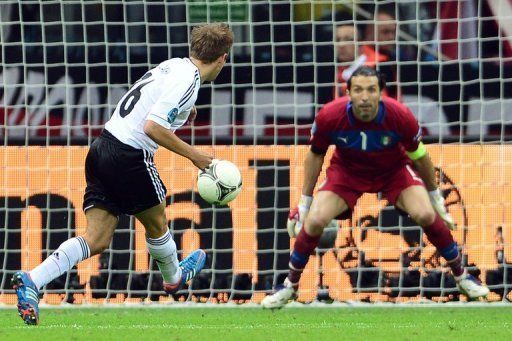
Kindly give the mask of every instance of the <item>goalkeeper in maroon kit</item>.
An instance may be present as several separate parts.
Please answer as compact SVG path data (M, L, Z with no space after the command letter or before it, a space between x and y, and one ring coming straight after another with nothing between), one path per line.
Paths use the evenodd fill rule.
M421 141L421 130L416 119L407 107L393 99L380 96L386 82L379 72L370 67L362 66L353 73L347 84L347 96L335 100L325 105L318 113L312 128L311 147L305 159L305 172L301 199L297 209L291 211L287 230L296 239L289 263L289 273L282 287L273 294L263 298L262 305L266 308L280 308L296 296L299 280L311 254L317 246L324 228L334 218L352 211L359 197L364 193L382 192L392 204L406 213L421 226L428 239L448 262L460 291L470 299L486 296L490 291L463 268L461 255L450 231L456 226L444 205L444 200L437 186L434 167L424 145ZM330 145L337 146L327 170L326 180L319 188L313 199L312 194L323 165L326 152Z

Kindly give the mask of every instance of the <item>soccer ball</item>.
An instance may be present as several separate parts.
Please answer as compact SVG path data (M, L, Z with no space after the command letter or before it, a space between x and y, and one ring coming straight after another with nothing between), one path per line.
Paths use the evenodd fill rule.
M210 204L219 205L225 205L237 197L242 187L242 179L241 174L236 165L226 160L214 160L208 168L204 170L199 170L197 184L199 193L202 198Z

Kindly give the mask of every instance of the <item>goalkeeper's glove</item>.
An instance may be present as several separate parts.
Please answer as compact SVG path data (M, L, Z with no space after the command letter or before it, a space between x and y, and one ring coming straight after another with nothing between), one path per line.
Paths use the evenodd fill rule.
M431 203L435 210L439 215L445 222L450 230L454 230L456 228L456 224L455 224L453 219L447 210L444 203L444 199L439 188L433 191L429 191L429 195Z
M311 196L302 195L298 206L290 210L287 222L287 231L291 239L297 236L301 229L308 213L313 199L313 197Z

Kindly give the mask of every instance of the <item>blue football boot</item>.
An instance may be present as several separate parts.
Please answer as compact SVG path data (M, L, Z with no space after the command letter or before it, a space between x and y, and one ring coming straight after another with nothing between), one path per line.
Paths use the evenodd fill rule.
M205 264L206 258L206 253L201 249L197 249L191 253L184 259L178 264L182 272L181 278L178 282L173 284L163 282L164 289L168 294L172 294L179 290L183 288L186 283L194 278L203 268Z
M39 300L39 291L27 272L19 271L12 276L11 284L17 295L18 300L18 304L17 304L19 315L27 325L37 325L39 322L39 310L38 306Z

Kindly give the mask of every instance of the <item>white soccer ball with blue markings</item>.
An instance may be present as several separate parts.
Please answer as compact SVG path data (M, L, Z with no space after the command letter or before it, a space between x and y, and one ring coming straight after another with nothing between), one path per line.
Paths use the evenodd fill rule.
M214 160L210 166L203 171L199 170L197 184L199 193L202 198L210 204L219 205L225 205L235 199L241 190L242 184L242 176L237 166L231 162L226 160Z

